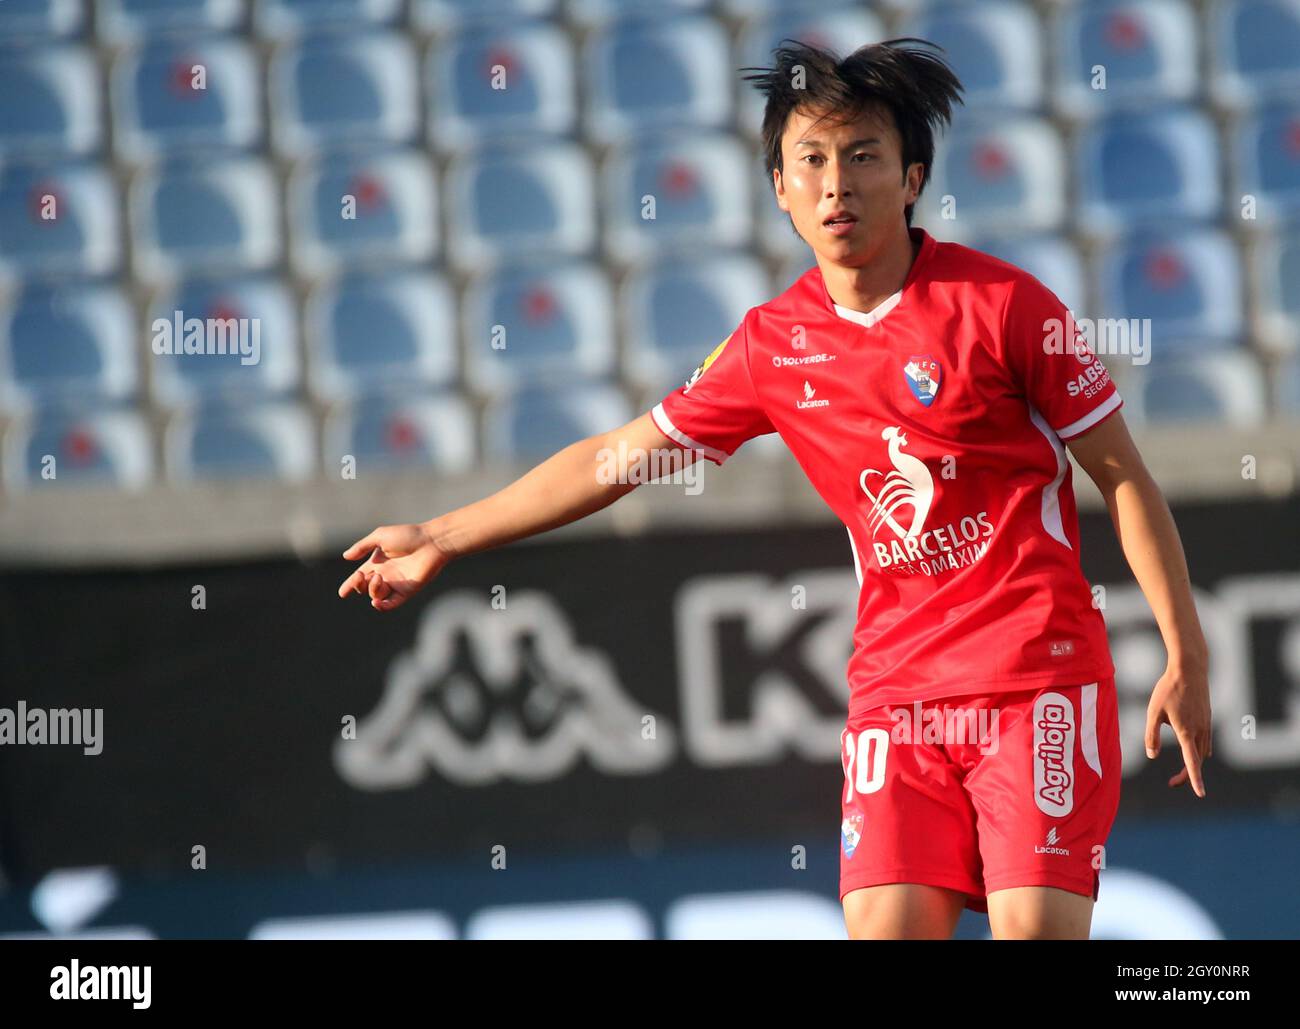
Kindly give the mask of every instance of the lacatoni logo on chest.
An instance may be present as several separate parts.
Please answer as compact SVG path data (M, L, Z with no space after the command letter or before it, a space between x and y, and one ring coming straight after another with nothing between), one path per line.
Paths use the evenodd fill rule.
M888 441L888 456L893 468L886 472L873 468L863 469L858 483L872 506L868 524L873 536L872 546L879 568L901 574L935 575L973 564L984 554L994 527L986 511L969 514L945 525L927 528L927 522L935 497L934 477L924 461L903 450L909 442L900 426L890 426L883 430L881 438ZM874 539L887 529L884 539Z

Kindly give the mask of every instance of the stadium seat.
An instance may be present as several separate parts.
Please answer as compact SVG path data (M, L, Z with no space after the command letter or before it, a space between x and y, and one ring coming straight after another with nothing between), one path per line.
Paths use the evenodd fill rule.
M1079 139L1077 163L1081 178L1081 201L1077 213L1080 229L1088 234L1101 235L1128 229L1136 222L1210 219L1219 216L1222 207L1219 178L1219 143L1212 123L1205 113L1190 109L1174 109L1149 113L1111 116L1089 127Z
M1262 422L1267 411L1268 399L1261 370L1256 358L1246 350L1210 353L1180 360L1154 363L1150 367L1136 369L1125 395L1126 407L1132 401L1134 421L1147 424L1197 422L1226 424L1238 428L1254 428Z
M624 264L639 261L669 248L701 244L720 249L748 246L753 234L750 151L731 136L683 132L666 139L611 151L603 171L606 252Z
M185 33L191 36L206 32L221 32L237 28L243 20L247 4L246 0L97 0L97 31L100 38L113 43L128 42L163 33Z
M289 182L289 204L294 235L292 251L295 265L303 275L314 276L348 265L428 261L435 255L438 245L438 202L429 159L423 151L402 150L385 152L344 153L322 156L298 166Z
M1212 7L1208 31L1214 68L1211 88L1218 103L1230 106L1248 105L1270 97L1294 97L1300 86L1300 0L1228 0Z
M667 17L706 11L711 5L712 0L566 0L565 13L579 24L595 24L625 17L644 16Z
M44 409L11 424L5 437L5 485L12 492L59 485L108 486L134 491L149 483L155 470L149 430L142 416L134 411L110 409L88 410L79 406L76 410L63 407Z
M165 436L165 461L168 477L174 481L248 479L275 479L296 483L310 478L317 472L313 422L307 409L289 402L274 402L265 404L209 405L178 412L168 424Z
M131 214L136 275L147 280L190 274L266 270L278 260L281 252L277 185L268 164L252 157L220 160L175 161L139 176L131 189Z
M262 139L260 72L255 54L243 43L218 38L197 41L177 40L154 42L137 52L125 52L116 62L112 77L112 102L116 151L124 160L140 162L163 152L183 148L244 149L256 146Z
M1236 340L1243 332L1243 274L1238 253L1231 240L1219 230L1205 229L1174 233L1145 233L1115 243L1101 255L1098 269L1099 305L1104 317L1124 319L1151 319L1154 361L1164 354Z
M1283 350L1300 348L1300 220L1281 232L1259 243L1253 250L1253 284L1258 291L1259 305L1258 333L1264 345Z
M551 389L533 387L513 395L492 406L487 413L484 428L484 445L488 458L533 462L539 461L583 438L608 431L631 420L633 415L625 397L617 387L606 383L575 382Z
M1273 379L1275 392L1274 397L1277 412L1282 416L1293 420L1300 419L1300 355L1292 355L1279 364Z
M95 165L51 163L33 164L0 164L0 272L18 276L52 274L104 276L117 270L123 257L118 213L120 205L115 185L105 170Z
M10 411L66 401L99 402L123 400L135 394L138 379L133 312L125 295L118 288L69 281L63 285L33 284L24 290L10 309L0 308L0 398Z
M1047 121L1027 117L980 121L963 125L938 142L931 181L917 206L929 223L951 225L965 232L1001 231L1037 232L1061 229L1068 215L1065 163L1058 131ZM956 222L943 221L945 197L951 197L955 210Z
M566 135L574 132L577 120L573 54L569 35L559 27L544 23L529 23L507 27L485 26L450 36L431 51L425 74L430 112L429 139L441 151L456 151L494 139L533 134Z
M55 46L8 52L0 51L0 158L25 155L86 155L100 148L103 133L98 102L99 88L98 72L93 58L86 49L76 46Z
M1029 4L987 0L983 2L932 8L908 18L893 35L917 37L934 42L945 49L945 56L964 86L963 98L967 109L985 111L992 108L1031 109L1039 107L1043 100L1042 50L1038 20Z
M707 354L736 328L749 309L769 299L767 274L755 259L739 255L713 258L663 261L633 270L624 283L620 297L620 314L628 347L628 374L650 387L667 390L681 384Z
M468 288L465 298L466 369L469 382L480 391L491 393L521 388L527 384L542 382L558 384L572 377L594 379L612 375L616 366L614 318L611 291L603 268L585 262L507 268L497 273L479 276Z
M457 372L457 319L454 299L446 280L426 272L408 271L378 275L354 275L320 285L308 299L305 314L312 386L316 395L327 398L345 397L383 387L409 386L415 388L452 384Z
M276 279L255 277L242 279L191 280L163 292L152 303L146 328L154 398L163 406L178 406L213 399L238 400L281 395L297 389L301 380L296 311L288 286ZM197 353L185 353L187 339L203 348Z
M596 201L592 172L585 149L569 142L491 150L458 158L447 171L450 256L465 270L475 270L508 257L546 255L578 256L592 251L596 243Z
M1189 102L1197 95L1199 82L1197 24L1192 6L1182 0L1131 0L1102 6L1082 5L1068 7L1061 17L1058 34L1060 60L1056 62L1055 101L1060 112L1077 117L1120 106L1150 107L1154 104ZM1104 68L1104 88L1094 88L1095 68Z
M286 156L297 156L307 148L334 143L410 143L419 129L418 75L412 44L403 35L379 32L311 37L281 49L272 60L268 78L272 101L274 139L278 150Z
M275 37L322 28L345 29L392 24L400 17L403 5L402 0L258 0L256 12L256 29L264 36Z
M8 0L0 4L0 39L7 43L34 43L46 39L71 37L79 34L86 24L87 7L86 0Z
M422 31L444 33L473 25L514 25L527 19L547 17L558 11L560 0L412 0L411 17L414 25Z
M972 248L996 257L1028 272L1049 288L1078 316L1089 310L1086 273L1078 250L1068 239L1060 236L985 236L971 242Z
M1241 192L1256 197L1256 218L1261 222L1300 215L1300 102L1293 101L1285 104L1270 104L1241 119L1237 124L1235 153Z
M763 11L755 11L743 28L733 64L738 68L770 66L774 49L785 39L795 39L813 45L849 50L886 38L881 20L868 10L827 4L792 8L774 4ZM764 101L763 95L744 82L741 92L740 117L745 131L754 139L760 138Z
M461 473L473 468L477 457L473 414L464 397L456 393L426 394L403 393L366 395L331 412L325 426L325 474L336 477L346 456L354 457L359 479L369 470L433 470L447 474Z
M709 18L688 16L621 20L595 30L588 39L582 56L586 82L586 130L597 142L609 143L654 129L725 128L731 119L732 73L726 35L720 24Z

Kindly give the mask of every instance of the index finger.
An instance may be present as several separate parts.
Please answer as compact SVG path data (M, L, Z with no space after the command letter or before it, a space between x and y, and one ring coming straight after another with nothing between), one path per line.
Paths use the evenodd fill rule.
M346 578L339 588L338 595L341 598L345 598L349 593L358 592L362 592L361 587L366 581L366 574L363 568L359 568Z

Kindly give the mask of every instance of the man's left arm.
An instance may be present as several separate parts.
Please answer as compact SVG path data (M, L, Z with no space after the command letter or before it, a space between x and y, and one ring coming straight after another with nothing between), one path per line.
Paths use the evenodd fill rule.
M1148 471L1119 411L1089 430L1065 442L1074 457L1095 482L1105 500L1124 555L1154 615L1167 650L1168 666L1156 685L1148 707L1145 740L1148 758L1156 757L1160 748L1160 724L1169 723L1181 748L1185 766L1168 783L1173 788L1189 780L1198 796L1206 796L1200 764L1212 753L1211 716L1208 685L1208 649L1192 598L1188 568L1179 535L1164 495Z

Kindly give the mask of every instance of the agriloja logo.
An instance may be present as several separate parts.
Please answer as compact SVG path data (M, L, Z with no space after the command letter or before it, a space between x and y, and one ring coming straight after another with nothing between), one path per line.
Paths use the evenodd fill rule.
M934 501L934 478L925 461L903 451L908 442L899 425L883 429L882 438L888 441L888 455L893 468L886 473L873 468L863 470L858 482L873 507L869 524L874 538L886 525L896 536L872 543L879 567L898 573L933 575L973 564L983 555L994 529L986 511L964 516L956 522L926 530L926 521ZM903 514L907 508L912 512L909 520Z

